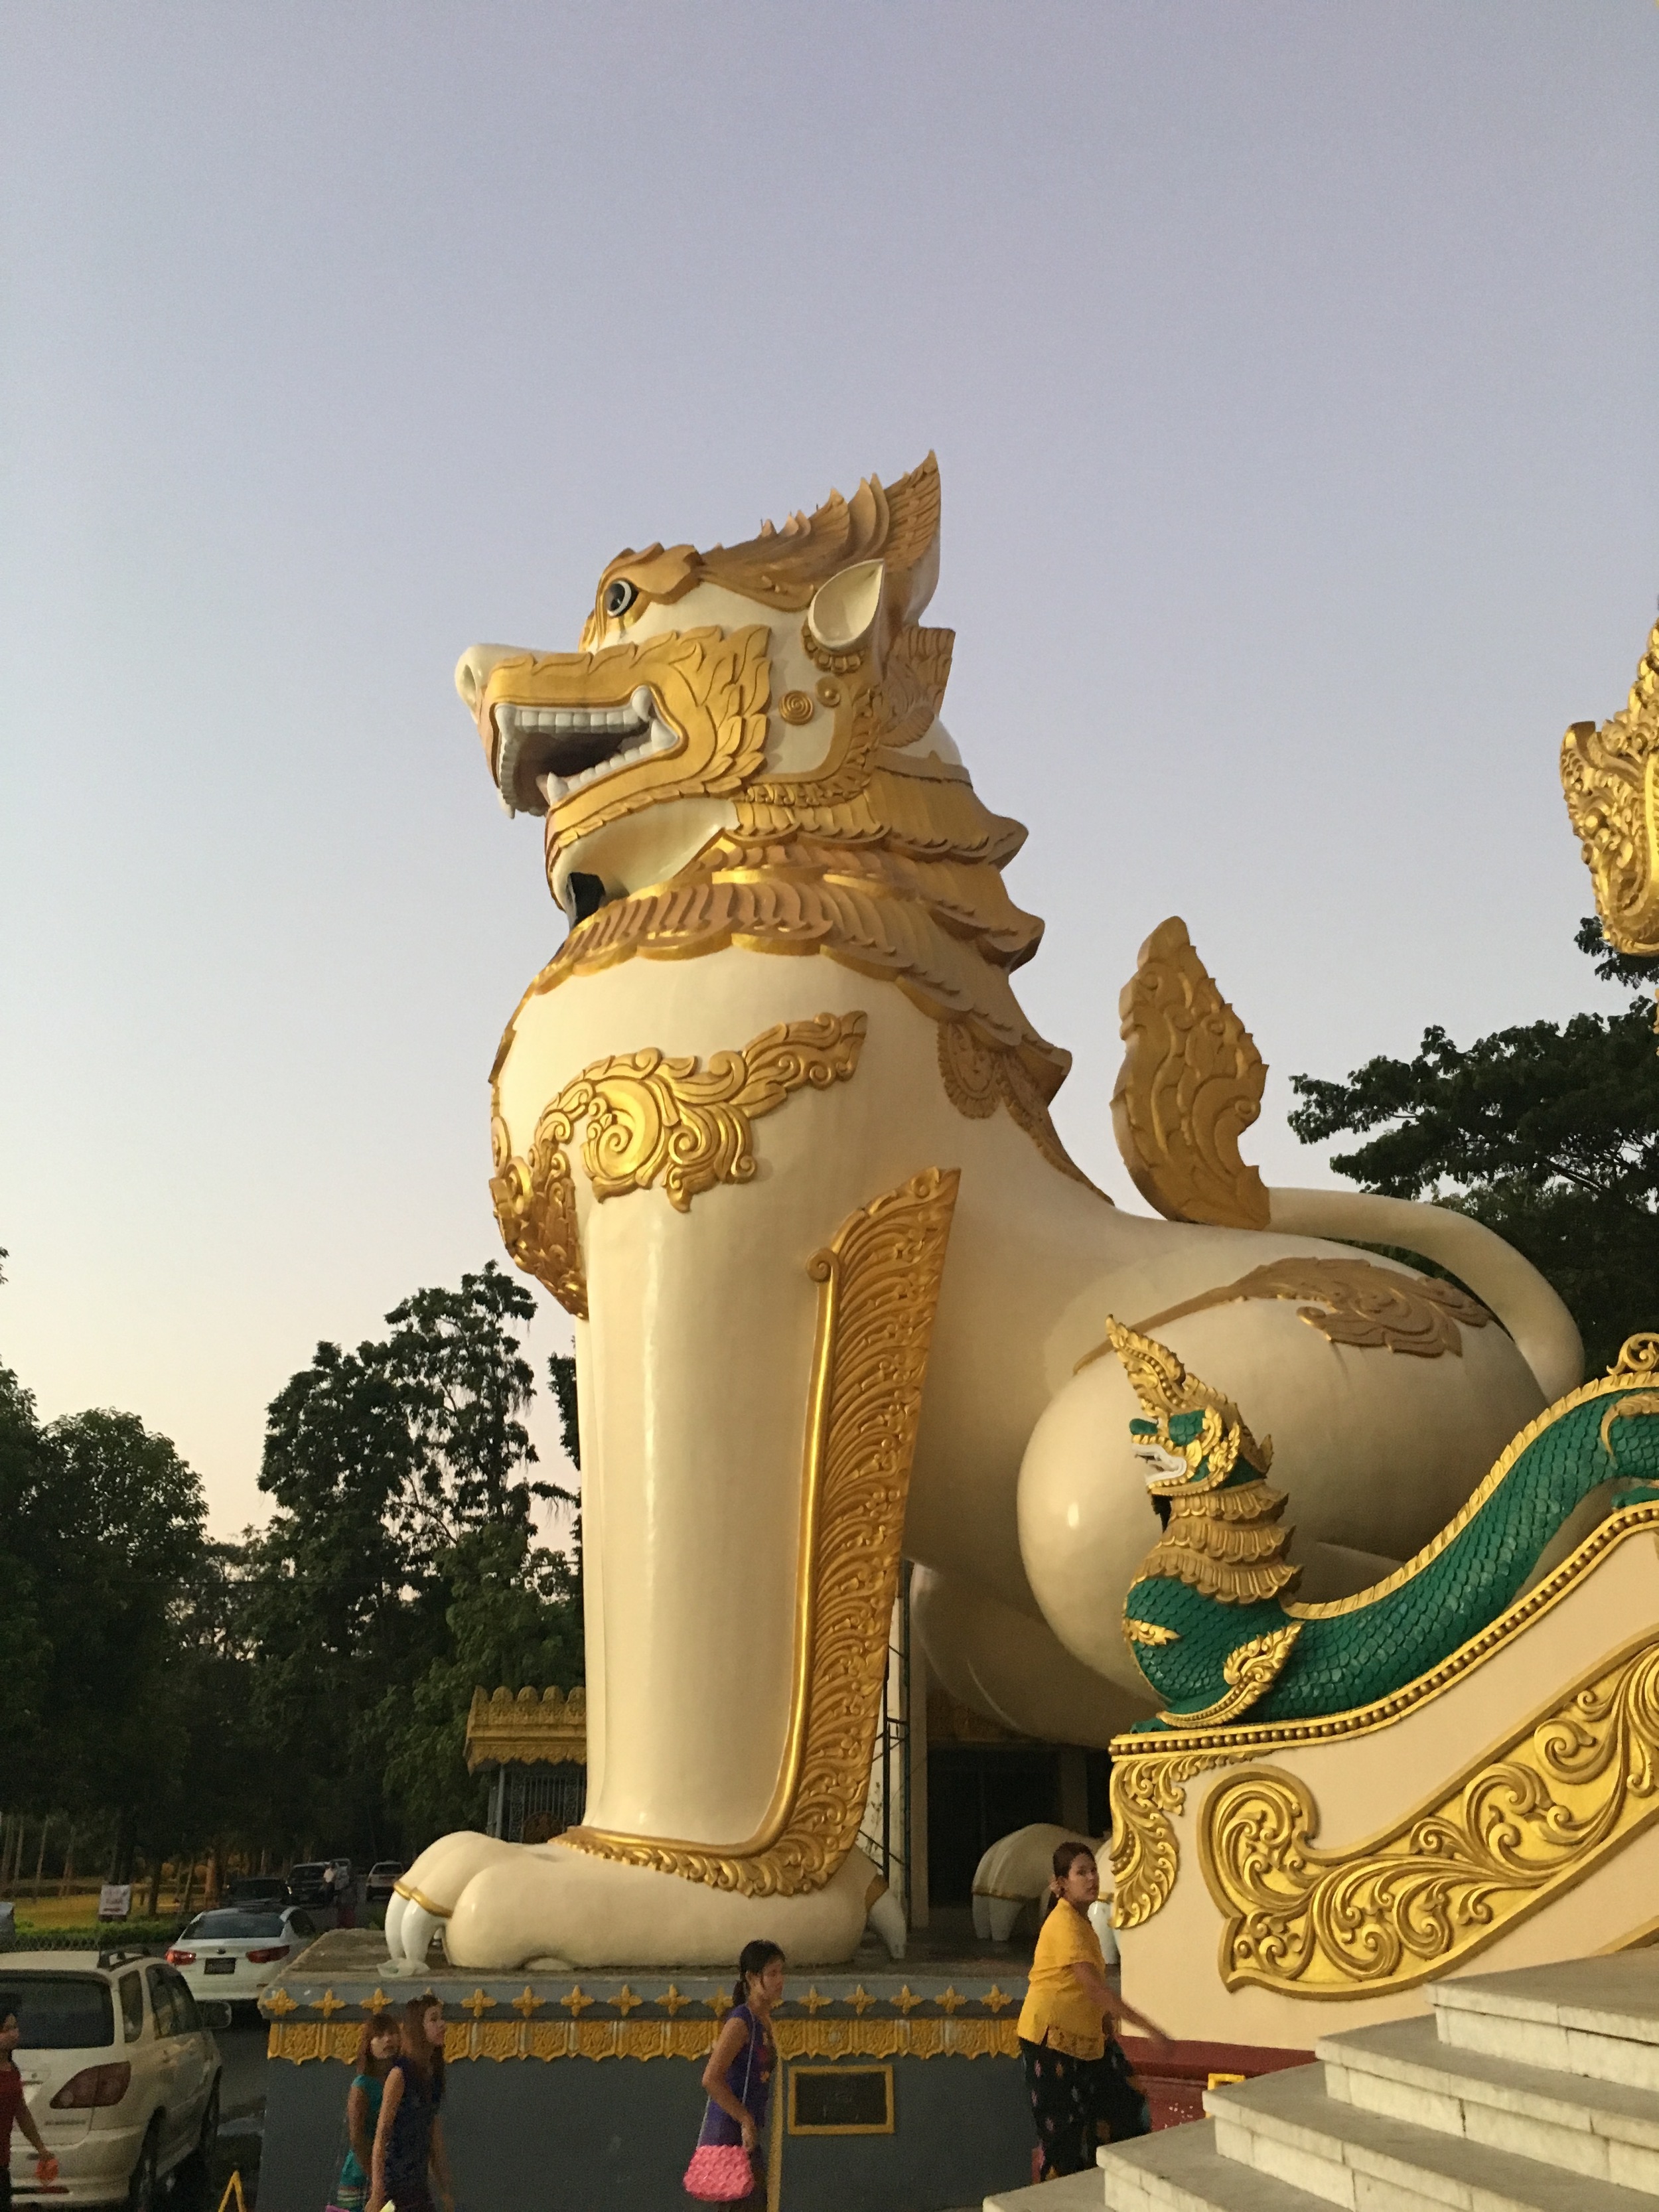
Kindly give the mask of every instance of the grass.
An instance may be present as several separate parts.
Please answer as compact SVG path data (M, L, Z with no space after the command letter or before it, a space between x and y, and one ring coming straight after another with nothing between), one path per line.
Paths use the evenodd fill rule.
M149 1924L135 1913L131 1923L97 1923L98 1887L94 1886L78 1893L73 1890L67 1895L15 1900L16 1923L20 1933L48 1934L62 1930L104 1929ZM170 1929L179 1925L178 1900L164 1889L158 1899L158 1924L164 1921Z

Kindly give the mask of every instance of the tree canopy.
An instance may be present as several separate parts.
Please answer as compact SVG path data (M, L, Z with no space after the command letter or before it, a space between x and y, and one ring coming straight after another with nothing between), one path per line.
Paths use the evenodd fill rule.
M1307 1144L1353 1133L1369 1140L1331 1159L1332 1168L1372 1192L1450 1205L1484 1222L1533 1261L1571 1309L1583 1336L1589 1372L1607 1367L1632 1331L1659 1328L1659 1063L1651 992L1659 963L1622 956L1606 943L1596 917L1582 922L1576 940L1601 977L1638 992L1625 1011L1609 1016L1584 1012L1559 1024L1544 1021L1504 1029L1460 1048L1441 1027L1429 1028L1413 1059L1374 1058L1340 1082L1297 1074L1291 1087L1304 1103L1290 1115L1291 1127Z
M222 1839L274 1851L315 1847L378 1856L480 1817L483 1784L467 1777L462 1747L473 1687L573 1686L582 1679L579 1516L573 1553L544 1539L539 1522L574 1513L575 1492L542 1477L525 1419L537 1388L522 1337L536 1308L528 1291L492 1263L453 1288L421 1289L388 1314L386 1334L349 1350L325 1342L270 1403L260 1484L273 1502L270 1522L234 1545L209 1539L202 1483L170 1443L130 1413L97 1409L44 1424L19 1377L0 1366L0 1764L7 1809L68 1813L110 1837L113 1864ZM555 1355L549 1375L567 1445L574 1445L574 1361Z

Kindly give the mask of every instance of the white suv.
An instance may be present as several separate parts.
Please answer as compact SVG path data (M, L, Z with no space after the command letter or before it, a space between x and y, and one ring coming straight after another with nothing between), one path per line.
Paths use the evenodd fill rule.
M88 1951L13 1953L0 1956L0 2013L16 2012L21 2033L14 2060L21 2073L27 2106L60 2171L56 2184L43 2187L35 2174L35 2154L20 2130L14 2129L10 2179L15 2204L126 2205L131 2212L153 2212L161 2179L196 2154L205 2166L211 2159L218 2123L220 2057L215 2038L202 2024L193 1996L173 1967L133 1954Z

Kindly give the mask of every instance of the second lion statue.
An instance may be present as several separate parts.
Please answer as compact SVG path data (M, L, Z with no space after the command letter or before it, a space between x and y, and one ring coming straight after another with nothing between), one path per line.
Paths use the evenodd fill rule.
M1118 1360L1098 1356L1109 1313L1147 1328L1272 1431L1299 1519L1304 1595L1339 1596L1384 1574L1442 1524L1513 1432L1578 1377L1577 1332L1542 1279L1488 1231L1446 1211L1334 1192L1264 1192L1236 1162L1251 1056L1176 922L1150 940L1128 1020L1157 1064L1116 1103L1130 1164L1167 1219L1118 1210L1066 1154L1048 1112L1069 1060L1026 1019L1010 983L1042 932L1002 883L1024 830L983 805L940 718L953 638L921 623L939 572L939 477L933 458L890 487L873 479L738 546L625 550L605 569L575 653L474 647L456 678L507 810L544 817L547 881L572 927L510 1020L492 1075L495 1205L507 1247L575 1316L584 1476L589 1792L584 1826L526 1847L468 1832L443 1838L410 1868L387 1923L393 1953L418 1966L439 1922L458 1965L722 1963L761 1934L801 1963L849 1958L879 1884L856 1847L902 1558L927 1658L953 1696L1006 1726L1042 1739L1100 1745L1153 1709L1121 1633L1123 1597L1147 1549L1151 1510L1128 1430L1135 1401ZM1491 1307L1403 1267L1318 1240L1331 1233L1440 1258ZM1245 1070L1217 1091L1216 1038Z

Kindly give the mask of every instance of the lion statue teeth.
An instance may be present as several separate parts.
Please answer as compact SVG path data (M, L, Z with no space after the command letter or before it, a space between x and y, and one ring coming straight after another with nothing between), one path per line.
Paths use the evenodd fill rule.
M985 806L941 718L953 638L923 622L939 574L940 479L933 457L890 486L873 478L738 545L623 551L603 571L575 652L474 647L456 674L502 803L543 819L548 885L571 927L512 1016L492 1073L492 1198L507 1250L575 1316L585 1482L589 1796L581 1827L531 1847L465 1832L440 1839L411 1868L387 1926L394 1956L416 1972L437 1929L457 1966L726 1963L750 1935L769 1936L799 1964L848 1959L872 1909L890 1943L902 1925L858 1844L902 1561L926 1661L955 1698L1023 1735L1098 1746L1154 1710L1121 1622L1153 1530L1127 1428L1135 1401L1118 1360L1093 1357L1107 1314L1157 1317L1172 1350L1273 1430L1276 1477L1296 1498L1304 1595L1337 1596L1408 1556L1448 1517L1508 1437L1576 1377L1577 1337L1560 1303L1519 1256L1462 1216L1351 1194L1266 1191L1234 1148L1260 1097L1249 1042L1176 923L1149 941L1117 1125L1158 1220L1116 1209L1066 1152L1049 1113L1070 1060L1024 1014L1012 982L1042 934L1002 881L1024 830ZM1406 1267L1357 1257L1326 1234L1430 1252L1478 1294L1455 1309Z

